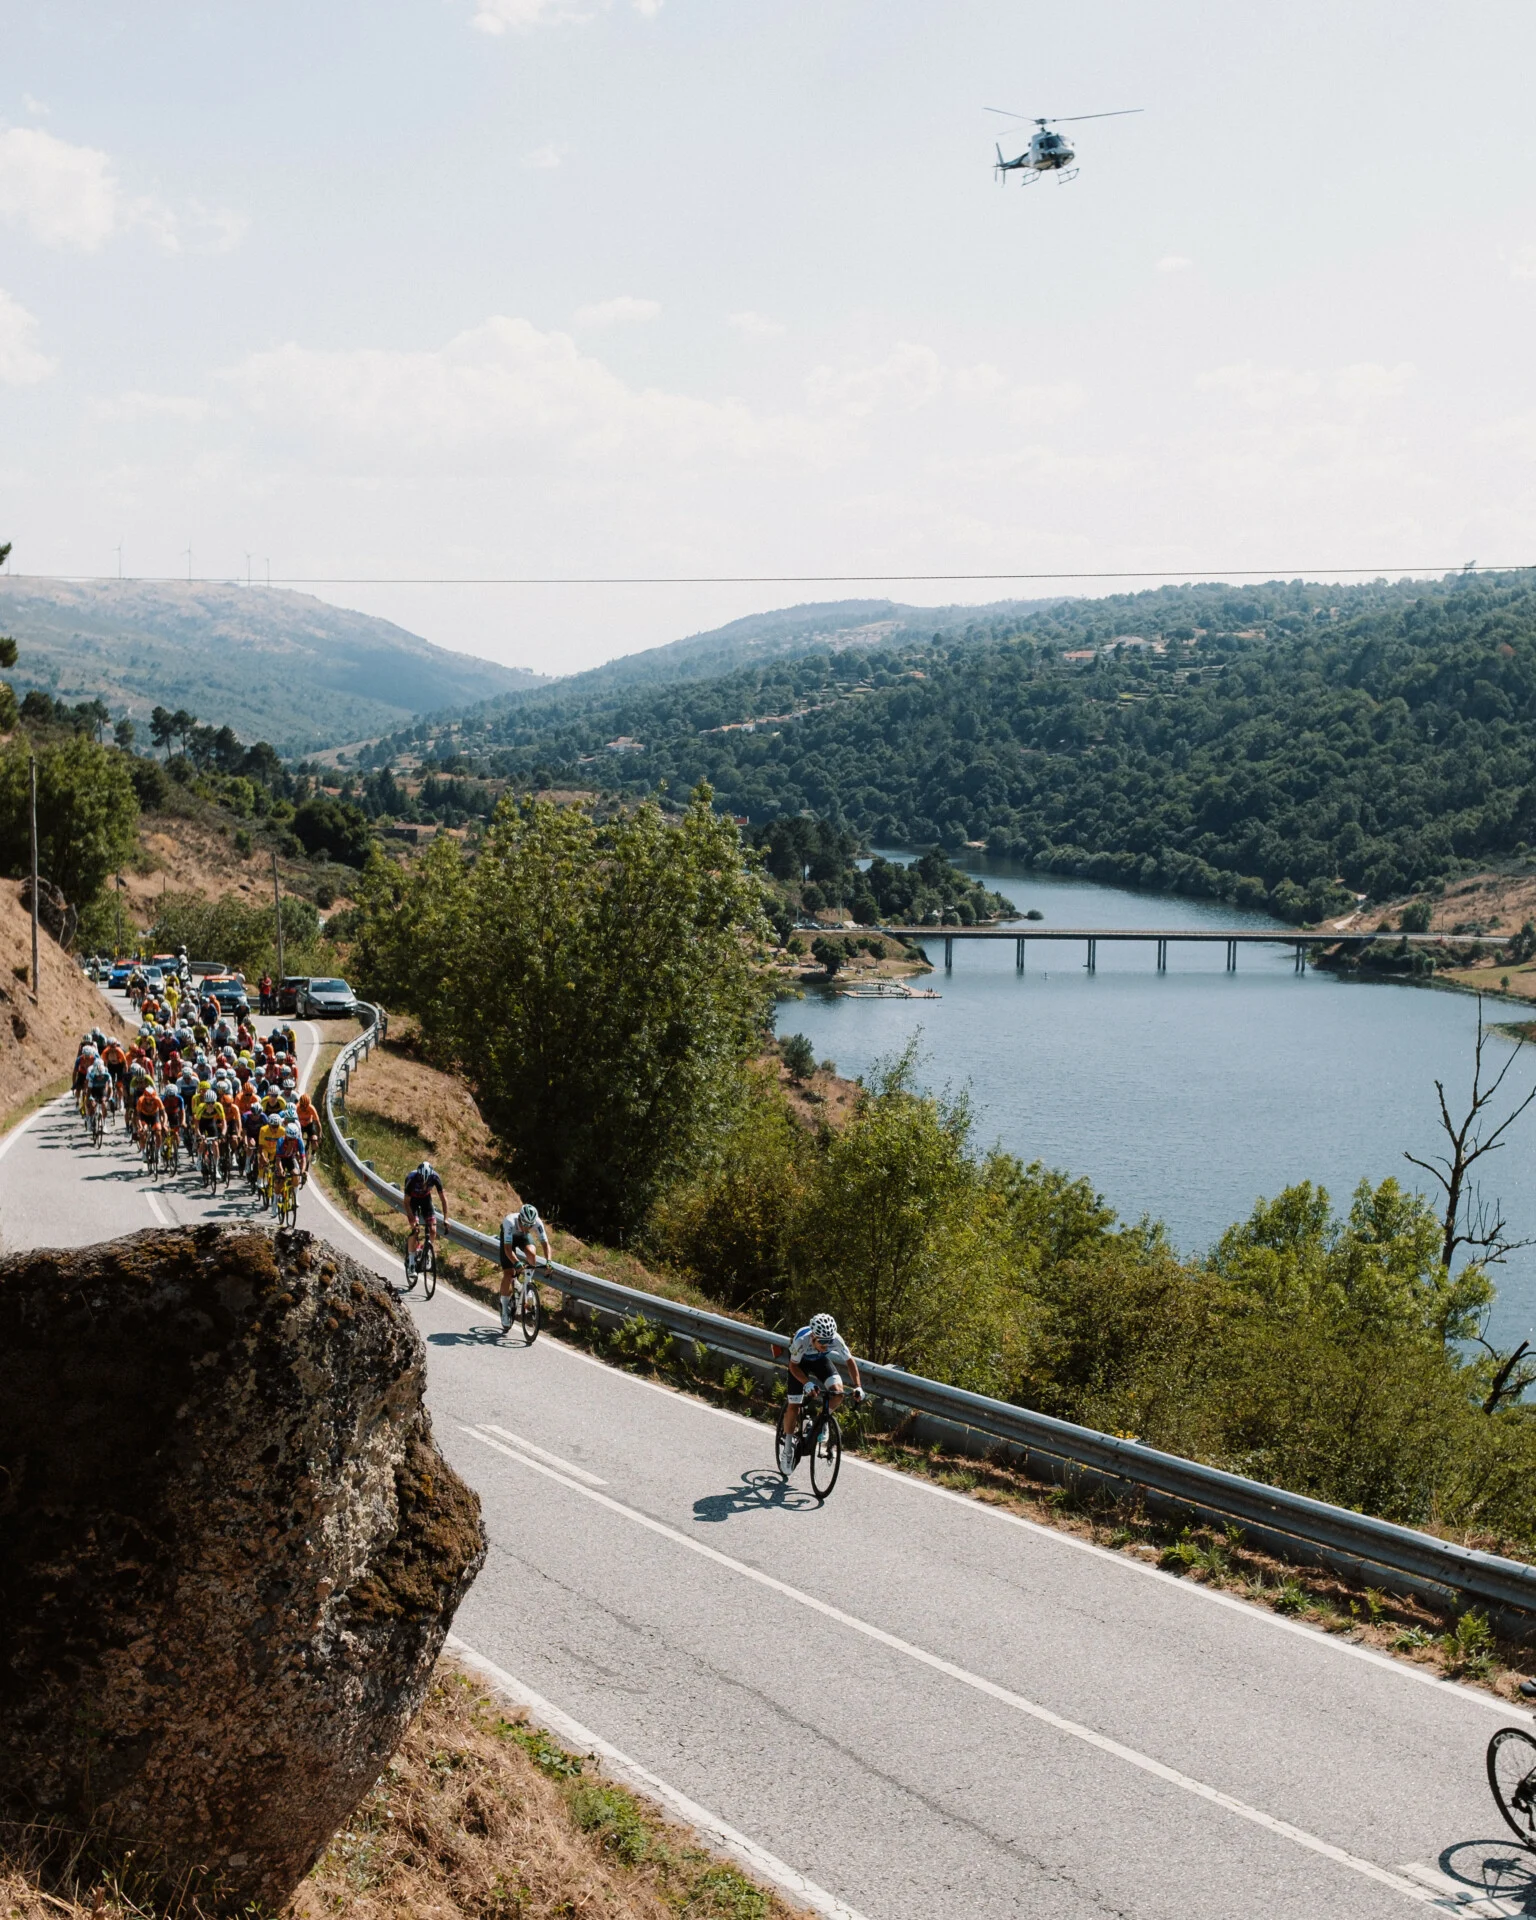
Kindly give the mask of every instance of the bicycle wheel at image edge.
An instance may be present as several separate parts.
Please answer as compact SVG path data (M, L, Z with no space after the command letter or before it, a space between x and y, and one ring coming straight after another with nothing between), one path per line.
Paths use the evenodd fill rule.
M836 1484L841 1462L841 1433L836 1416L828 1412L819 1424L813 1439L810 1455L812 1489L819 1501L824 1501L830 1494Z
M1493 1796L1505 1821L1525 1844L1536 1847L1536 1752L1536 1737L1522 1728L1506 1727L1493 1734L1487 1752L1487 1773Z
M520 1319L526 1344L531 1346L537 1338L541 1320L541 1304L537 1286L533 1281L525 1283L520 1310Z

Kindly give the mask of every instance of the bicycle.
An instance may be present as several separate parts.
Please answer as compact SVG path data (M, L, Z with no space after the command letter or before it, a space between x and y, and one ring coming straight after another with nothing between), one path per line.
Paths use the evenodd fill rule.
M173 1177L178 1171L179 1137L176 1129L166 1126L160 1141L160 1164L164 1173Z
M435 1292L436 1276L435 1242L432 1235L424 1230L422 1248L413 1256L408 1246L405 1256L405 1292L412 1292L418 1278L422 1281L423 1299L431 1300Z
M222 1137L214 1134L199 1134L197 1148L200 1177L204 1188L211 1193L216 1191L219 1178L219 1164L222 1147Z
M516 1304L516 1312L524 1335L525 1345L531 1346L537 1339L541 1324L542 1307L536 1276L540 1273L549 1274L546 1262L522 1270L513 1297Z
M1504 1727L1492 1736L1487 1751L1486 1764L1489 1783L1497 1806L1505 1821L1526 1846L1536 1850L1536 1736L1524 1728Z
M275 1173L273 1186L277 1223L281 1227L291 1227L296 1225L299 1181L295 1170L282 1170Z
M812 1489L819 1503L827 1499L835 1486L841 1465L842 1445L840 1423L827 1401L825 1389L816 1381L807 1381L798 1428L786 1435L781 1427L775 1427L775 1465L786 1484L801 1460L809 1458Z
M105 1099L93 1099L88 1106L87 1122L92 1146L98 1150L102 1147L105 1134L106 1116Z

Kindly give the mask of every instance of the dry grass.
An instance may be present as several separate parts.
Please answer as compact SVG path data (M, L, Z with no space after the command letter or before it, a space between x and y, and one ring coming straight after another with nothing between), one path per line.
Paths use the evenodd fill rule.
M31 916L21 908L19 883L0 880L0 1133L42 1097L64 1089L82 1035L94 1025L121 1030L105 1000L45 931L39 931L39 953L42 981L41 1003L34 1003L30 992Z
M605 1778L594 1760L569 1752L497 1702L480 1681L445 1656L423 1707L376 1785L298 1890L288 1910L292 1920L407 1920L553 1920L556 1915L602 1920L787 1920L796 1910L702 1848L694 1835L667 1822L652 1805ZM0 1920L148 1920L147 1912L111 1881L47 1893L28 1875L0 1864Z
M139 835L140 853L132 869L125 872L125 911L137 926L152 925L163 892L193 892L215 900L234 894L246 902L267 905L271 898L271 853L260 844L247 856L236 851L233 838L241 823L217 808L203 804L196 813L142 816ZM309 899L321 879L335 890L337 906L346 904L346 883L353 877L347 867L280 858L278 865L283 892Z

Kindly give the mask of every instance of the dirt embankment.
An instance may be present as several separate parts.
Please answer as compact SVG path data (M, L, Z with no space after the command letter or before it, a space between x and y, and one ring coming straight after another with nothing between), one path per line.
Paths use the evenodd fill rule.
M249 904L270 904L272 884L271 852L262 846L245 855L234 846L238 823L210 806L205 817L147 814L140 819L140 857L124 875L124 914L139 927L153 923L158 902L163 892L193 892L215 900L234 894ZM329 884L336 905L346 904L348 882L356 879L349 868L279 857L279 873L282 892L312 899L319 884Z
M69 1073L83 1032L98 1024L107 1030L117 1024L109 1007L72 958L63 953L44 930L39 934L39 959L42 977L40 998L34 1003L31 992L31 916L20 906L20 883L0 880L0 1132L34 1100Z
M594 1760L568 1752L488 1693L476 1677L444 1658L424 1705L375 1787L299 1888L287 1910L288 1920L420 1920L487 1920L487 1916L540 1920L578 1914L593 1920L675 1920L675 1916L736 1916L738 1920L790 1920L795 1910L704 1851L692 1834L665 1821L650 1804L605 1778ZM74 1900L45 1892L24 1871L0 1858L0 1914L24 1920L139 1920L145 1911L111 1882L77 1888Z
M1449 936L1493 933L1513 941L1527 922L1536 923L1536 871L1488 872L1463 877L1437 895L1408 896L1400 900L1363 909L1325 924L1343 933L1374 933L1385 927L1396 932L1405 908L1421 904L1429 909L1429 932ZM1463 950L1468 964L1437 970L1437 981L1464 988L1536 1001L1536 959L1516 963L1490 948L1479 951Z

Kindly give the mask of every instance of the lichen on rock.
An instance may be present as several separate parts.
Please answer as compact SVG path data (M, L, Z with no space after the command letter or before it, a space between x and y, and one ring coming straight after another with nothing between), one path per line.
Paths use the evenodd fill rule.
M115 1859L131 1849L137 1871L215 1911L280 1905L374 1781L420 1701L453 1614L485 1556L478 1502L438 1454L423 1403L425 1352L411 1319L374 1275L307 1234L211 1226L145 1232L84 1250L0 1258L0 1821L27 1830L32 1853L51 1842Z

